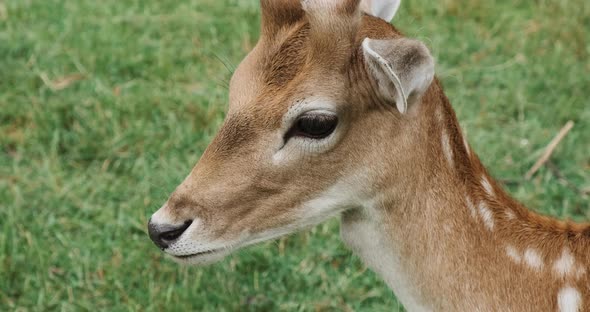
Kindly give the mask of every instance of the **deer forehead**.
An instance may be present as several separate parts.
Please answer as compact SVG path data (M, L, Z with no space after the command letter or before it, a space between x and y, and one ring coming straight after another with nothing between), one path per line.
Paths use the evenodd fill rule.
M230 84L230 111L250 105L271 107L275 112L289 103L283 97L300 91L293 91L293 86L304 81L329 82L315 86L318 91L320 86L327 90L337 89L338 83L333 77L343 76L351 62L351 58L359 48L362 40L368 36L376 38L394 37L398 35L387 21L394 15L399 5L399 0L261 0L262 18L261 36L257 45L237 69ZM276 105L268 102L281 102ZM370 15L363 16L363 11Z
M285 103L284 98L297 92L296 87L297 83L306 77L304 65L306 56L305 39L306 28L299 25L279 38L271 40L262 38L253 49L240 64L233 75L230 84L230 111L245 106L253 105L277 109L275 102Z
M295 25L291 31L286 32L282 38L275 38L272 42L262 39L237 68L230 82L230 108L228 114L245 114L261 120L270 119L277 125L281 122L283 115L293 106L303 101L308 102L307 98L316 98L320 96L324 99L333 98L335 102L341 101L346 94L344 86L345 75L331 74L318 69L318 64L311 59L308 44L307 34L309 30L308 24Z
M355 53L360 49L362 40L368 36L382 38L399 36L391 26L383 21L365 15L361 26L356 33L356 38L352 44L334 45L334 50L327 52L340 56L332 58L317 57L317 52L310 39L310 23L304 18L282 29L271 37L262 37L254 48L238 66L231 79L229 92L230 106L229 112L241 110L248 111L272 111L275 116L284 114L287 110L289 105L306 96L313 96L334 97L342 98L349 90L343 85L347 78L347 70L350 66Z

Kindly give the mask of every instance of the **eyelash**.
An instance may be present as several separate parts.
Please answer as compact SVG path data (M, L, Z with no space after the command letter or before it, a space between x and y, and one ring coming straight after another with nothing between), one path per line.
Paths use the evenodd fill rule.
M285 135L284 138L285 144L291 137L301 137L318 140L328 137L334 131L338 124L338 120L337 115L321 113L311 113L307 114L304 114L298 117L296 121Z

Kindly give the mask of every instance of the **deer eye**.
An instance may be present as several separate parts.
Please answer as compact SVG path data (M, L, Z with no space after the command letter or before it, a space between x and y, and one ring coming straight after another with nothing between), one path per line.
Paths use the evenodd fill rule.
M324 113L308 113L300 116L289 131L285 134L285 141L292 137L304 137L314 139L322 139L330 135L335 129L338 123L338 119L336 115Z

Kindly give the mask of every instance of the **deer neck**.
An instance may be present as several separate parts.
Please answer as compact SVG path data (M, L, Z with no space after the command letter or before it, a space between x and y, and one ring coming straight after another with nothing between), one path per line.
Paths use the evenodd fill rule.
M587 273L587 266L590 262L588 226L553 220L530 211L508 196L489 175L465 140L453 111L440 86L436 82L426 95L425 117L416 126L415 137L409 139L412 157L395 166L395 172L389 172L392 178L362 207L342 213L341 237L362 260L383 278L406 308L411 311L430 310L460 310L482 308L524 311L528 309L567 306L578 307L584 302L590 301Z

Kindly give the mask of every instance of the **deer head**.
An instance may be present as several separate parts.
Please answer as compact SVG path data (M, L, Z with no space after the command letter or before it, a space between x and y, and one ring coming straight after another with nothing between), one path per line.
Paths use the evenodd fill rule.
M422 102L426 101L424 94L432 83L434 72L433 59L425 46L418 41L404 38L389 23L399 6L399 0L261 0L262 16L262 30L259 42L238 67L231 80L229 109L223 125L192 171L151 219L149 225L150 236L157 245L179 262L200 264L218 260L240 247L275 238L316 224L347 210L361 207L371 200L388 179L395 178L395 169L411 162L408 152Z

